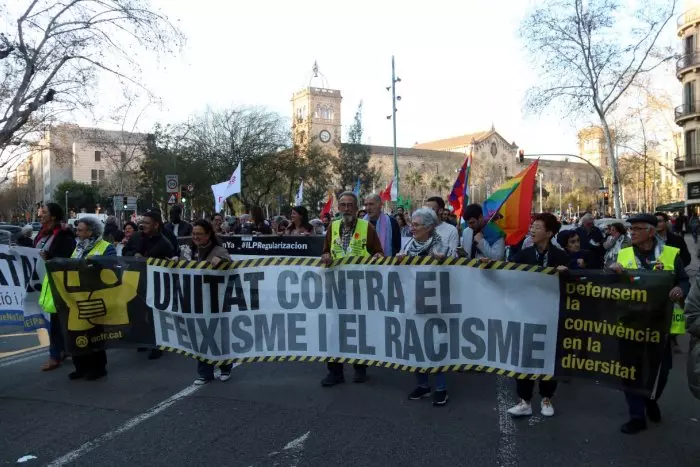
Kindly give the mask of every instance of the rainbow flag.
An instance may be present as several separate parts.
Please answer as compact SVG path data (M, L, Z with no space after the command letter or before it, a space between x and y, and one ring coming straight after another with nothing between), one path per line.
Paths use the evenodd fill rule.
M485 201L482 208L487 223L483 230L484 236L491 244L500 237L505 237L505 243L509 246L519 243L525 236L529 230L535 181L539 161L536 161L502 185Z
M448 200L458 218L461 218L463 210L469 202L469 178L472 159L471 150L469 156L465 160L453 185L452 191L449 195Z

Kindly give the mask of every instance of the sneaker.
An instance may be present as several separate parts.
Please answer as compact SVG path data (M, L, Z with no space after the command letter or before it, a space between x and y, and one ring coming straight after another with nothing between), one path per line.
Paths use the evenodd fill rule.
M656 400L647 400L645 404L646 406L646 412L648 417L650 421L657 423L661 421L661 414L660 409Z
M622 433L629 434L636 434L647 429L646 421L639 419L631 419L626 423L622 425L620 429Z
M220 381L224 382L228 381L231 377L231 372L223 372L223 370L220 374L219 379Z
M541 414L546 417L550 417L554 415L554 409L550 399L548 398L542 398L541 403Z
M82 379L84 376L85 378L85 373L76 371L74 371L68 374L68 378L71 380L75 380Z
M193 384L197 386L199 386L207 384L214 380L211 378L205 378L200 376L196 378Z
M322 379L321 384L324 387L330 387L334 386L338 384L344 383L344 378L343 374L329 373Z
M516 405L507 410L507 413L514 417L528 416L532 415L532 411L531 404L521 399L521 401Z
M417 386L408 396L409 401L410 400L419 400L421 399L429 396L432 390L428 387Z
M355 383L363 383L367 381L368 379L366 368L358 368L354 370L354 374L353 381Z
M446 404L448 400L448 395L446 390L441 390L443 391L435 391L433 394L433 403L432 401L433 406L442 406Z

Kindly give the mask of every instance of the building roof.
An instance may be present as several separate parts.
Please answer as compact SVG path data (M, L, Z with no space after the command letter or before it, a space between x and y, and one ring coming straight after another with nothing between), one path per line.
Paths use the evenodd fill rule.
M458 153L450 151L442 151L426 149L397 147L397 157L400 158L406 157L425 158L437 157L458 158L463 158L464 156ZM371 155L382 156L393 156L393 146L382 146L370 145L368 147Z
M481 131L450 138L422 143L414 145L414 148L419 149L444 150L451 148L465 147L473 143L477 143L497 133L494 129L485 131Z

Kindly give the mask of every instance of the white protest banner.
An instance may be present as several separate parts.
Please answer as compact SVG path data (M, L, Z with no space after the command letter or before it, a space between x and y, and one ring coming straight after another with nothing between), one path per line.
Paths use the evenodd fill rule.
M470 364L535 375L550 375L554 373L559 305L559 282L556 276L513 270L491 270L454 266L344 265L332 268L305 265L316 260L297 260L294 267L273 265L276 258L247 261L235 270L191 269L164 267L156 263L148 265L146 305L152 308L156 344L206 359L215 360L284 356L301 358L330 357L360 361L380 361L413 368ZM264 267L247 267L254 264Z
M48 327L48 316L39 308L38 300L45 271L43 259L39 255L40 249L21 247L12 247L5 245L0 245L0 325L23 325L26 331Z

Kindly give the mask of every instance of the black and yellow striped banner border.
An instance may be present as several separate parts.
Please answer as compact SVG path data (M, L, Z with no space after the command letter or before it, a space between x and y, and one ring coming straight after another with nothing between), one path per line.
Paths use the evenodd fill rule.
M544 267L500 261L483 262L477 259L457 258L452 257L441 259L437 259L430 257L393 257L371 258L365 257L350 257L334 260L329 267L344 265L375 265L396 266L400 265L417 266L437 265L448 266L458 266L473 267L481 269L523 271L547 274L557 274L556 269L552 267ZM322 267L326 266L321 259L313 257L306 258L290 257L266 257L260 258L246 259L220 263L215 266L211 263L206 261L172 260L147 258L148 265L171 268L194 269L227 270L273 266L295 266Z
M161 350L191 357L197 360L217 366L236 363L240 364L262 362L306 362L311 363L334 362L352 364L357 364L417 373L456 372L475 371L504 376L524 380L541 380L546 381L552 379L552 375L545 375L522 373L487 366L470 364L443 365L438 367L424 368L396 363L352 358L321 357L315 356L277 356L255 357L246 357L222 360L212 360L206 359L184 350L166 346L159 346Z

